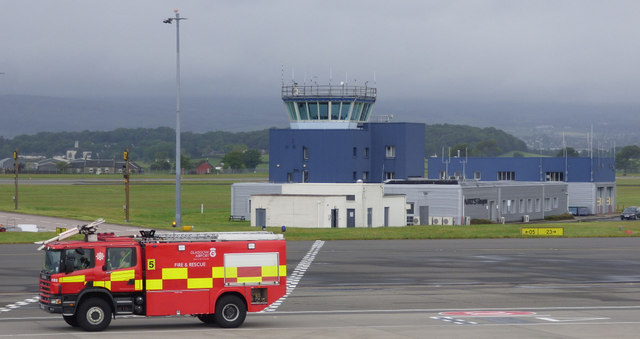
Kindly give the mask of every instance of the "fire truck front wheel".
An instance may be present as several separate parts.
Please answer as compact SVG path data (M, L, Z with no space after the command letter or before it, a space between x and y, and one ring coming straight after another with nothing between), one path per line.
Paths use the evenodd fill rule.
M224 295L217 301L214 315L215 321L220 327L227 328L234 328L240 326L245 320L247 310L243 301L237 295Z
M108 327L111 321L112 315L111 308L103 299L97 298L90 298L80 305L76 314L78 325L86 331L101 331Z
M63 319L64 319L66 323L73 327L78 327L79 325L77 319L75 315L69 316L64 316L63 314Z

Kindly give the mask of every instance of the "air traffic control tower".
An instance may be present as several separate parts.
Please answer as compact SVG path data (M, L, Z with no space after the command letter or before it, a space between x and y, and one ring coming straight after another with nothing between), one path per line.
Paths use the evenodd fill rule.
M344 84L323 86L300 86L295 82L292 86L282 86L282 99L286 106L290 122L290 128L295 129L356 129L359 123L368 122L376 100L376 88L364 86L349 86Z
M271 129L269 144L269 181L276 183L300 182L325 183L348 183L361 181L367 183L382 182L389 179L405 179L424 176L425 123L398 123L383 119L379 122L371 122L373 109L377 95L376 88L365 86L350 86L343 83L339 85L305 85L301 86L294 82L292 85L282 85L281 94L290 122L290 129Z

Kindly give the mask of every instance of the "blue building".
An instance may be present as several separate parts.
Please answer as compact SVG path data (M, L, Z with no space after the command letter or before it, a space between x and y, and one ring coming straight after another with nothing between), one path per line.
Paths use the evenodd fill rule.
M271 129L270 134L270 153L269 181L275 183L348 183L360 181L367 183L381 182L391 179L406 179L424 176L425 125L421 123L370 122L377 89L364 86L303 86L295 85L282 87L282 98L286 108L290 122L290 129Z
M490 181L549 182L564 182L568 184L569 207L586 207L589 214L613 213L615 209L615 161L610 158L562 157L551 157L509 158L505 157L471 158L454 157L445 159L433 157L428 160L428 179L444 179Z

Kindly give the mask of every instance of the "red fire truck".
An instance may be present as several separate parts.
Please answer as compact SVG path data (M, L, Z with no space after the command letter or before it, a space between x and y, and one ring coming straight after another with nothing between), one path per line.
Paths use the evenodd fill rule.
M227 328L238 327L243 323L247 312L257 312L263 310L286 293L286 245L283 235L269 232L173 233L157 233L153 231L142 231L140 236L115 236L111 234L96 234L96 228L101 220L88 225L79 226L45 242L41 247L45 249L44 263L39 284L41 309L51 313L60 313L69 325L78 326L88 331L99 331L107 328L113 318L119 315L165 316L174 315L193 315L205 323ZM77 233L86 235L84 241L63 240Z

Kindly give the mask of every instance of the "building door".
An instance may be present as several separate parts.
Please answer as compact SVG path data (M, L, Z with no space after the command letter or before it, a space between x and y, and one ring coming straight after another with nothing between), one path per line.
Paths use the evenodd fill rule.
M489 210L488 214L489 220L494 221L498 221L494 219L497 217L495 215L495 201L490 201L489 204Z
M337 228L338 226L338 209L331 209L331 227L333 228Z
M256 226L261 228L266 226L266 209L261 208L257 208L256 211Z
M355 209L347 209L347 226L348 228L352 228L355 227Z
M372 208L368 208L367 211L367 227L371 228L372 226L372 213L373 209Z
M419 206L419 225L429 225L429 206Z
M384 226L387 227L389 226L389 207L384 207Z

